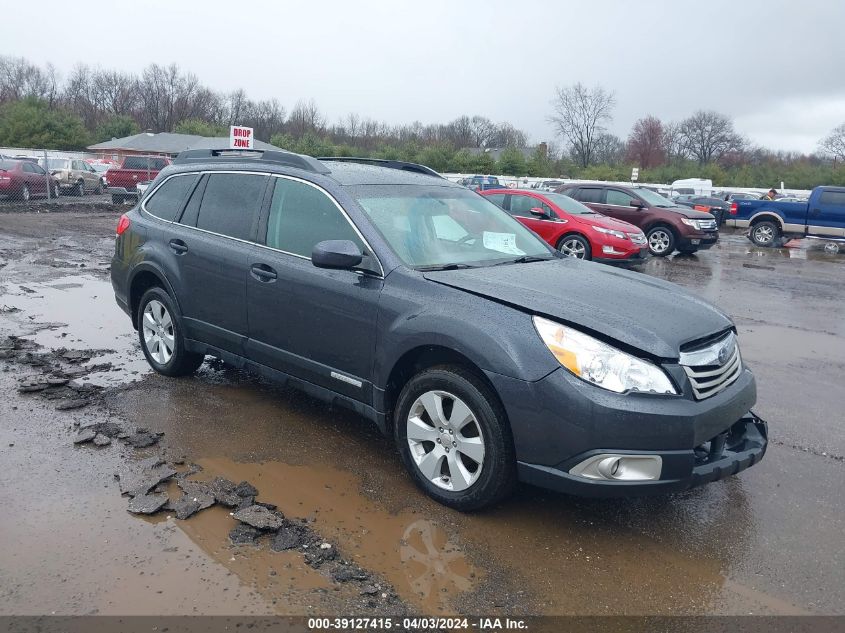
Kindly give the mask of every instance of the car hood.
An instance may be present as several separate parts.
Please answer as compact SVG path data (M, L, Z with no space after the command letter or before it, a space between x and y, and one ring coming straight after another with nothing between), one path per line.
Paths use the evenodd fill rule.
M661 210L678 213L678 214L691 219L708 219L712 220L713 218L712 214L701 211L697 211L690 207L677 206L675 207L661 208Z
M643 233L640 228L630 223L597 213L592 215L577 215L571 216L591 226L599 226L605 228L631 233Z
M627 347L661 359L678 359L681 345L719 333L733 327L731 319L710 303L691 294L677 285L638 273L617 269L601 264L567 258L548 261L443 271L428 271L423 274L426 279L499 302L533 314L541 315L615 341Z

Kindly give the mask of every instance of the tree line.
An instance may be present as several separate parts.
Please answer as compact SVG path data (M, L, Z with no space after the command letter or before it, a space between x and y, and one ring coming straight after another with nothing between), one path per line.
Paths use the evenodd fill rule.
M588 87L580 83L556 89L549 118L562 143L545 143L526 154L528 135L508 122L495 122L482 115L462 116L447 123L424 124L420 122L392 125L353 112L331 124L313 100L299 100L289 112L277 99L253 100L242 90L219 92L204 86L197 76L174 65L151 64L138 74L78 65L63 79L51 65L40 67L22 58L0 57L0 145L57 149L82 149L91 144L148 130L225 137L231 123L253 127L257 138L289 150L310 155L357 156L406 160L425 164L439 171L627 181L633 167L640 167L640 181L667 182L686 177L710 177L716 185L770 187L784 180L790 188L809 188L818 184L845 184L845 169L837 168L845 159L845 122L820 141L818 152L808 155L757 148L735 130L731 118L718 112L700 111L678 122L665 122L651 115L637 120L625 140L609 132L617 97L600 86ZM485 150L502 149L497 160Z

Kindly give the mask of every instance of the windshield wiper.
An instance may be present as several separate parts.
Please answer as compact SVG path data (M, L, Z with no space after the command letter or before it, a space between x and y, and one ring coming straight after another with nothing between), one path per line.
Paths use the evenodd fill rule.
M424 266L416 267L417 270L422 271L456 270L461 269L475 268L475 266L469 264L461 263L447 263L445 264Z
M548 261L553 258L546 257L542 257L525 255L512 260L508 260L496 263L497 264L491 264L495 266L499 265L512 264L527 263L541 261Z

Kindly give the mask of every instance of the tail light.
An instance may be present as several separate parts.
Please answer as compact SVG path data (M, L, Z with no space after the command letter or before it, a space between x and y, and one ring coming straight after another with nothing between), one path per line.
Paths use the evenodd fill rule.
M736 202L732 202L730 208L729 213L732 215L737 215L738 211L738 205Z
M116 232L117 236L121 236L130 226L130 220L126 214L123 214L120 218L117 227Z

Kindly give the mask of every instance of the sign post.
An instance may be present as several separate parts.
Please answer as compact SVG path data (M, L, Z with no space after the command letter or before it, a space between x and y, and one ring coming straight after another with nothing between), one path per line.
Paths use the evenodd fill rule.
M633 169L632 167L631 180L632 183L638 180L639 170L639 168L635 167Z
M234 126L230 126L230 135L229 144L231 149L254 149L254 143L253 128L233 125Z

